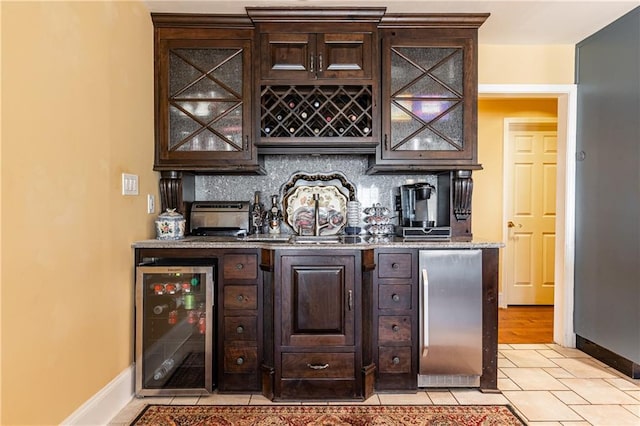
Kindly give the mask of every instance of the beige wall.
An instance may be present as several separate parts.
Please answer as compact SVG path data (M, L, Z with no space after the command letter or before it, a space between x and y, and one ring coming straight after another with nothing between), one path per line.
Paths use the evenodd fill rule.
M148 11L142 1L121 2L2 2L2 153L1 164L2 238L1 314L2 334L2 411L1 424L57 425L133 363L133 279L131 242L152 236L154 215L146 215L146 193L157 194L157 175L152 171L153 151L153 81L152 26ZM124 197L119 192L122 172L140 175L140 195Z
M479 45L478 76L480 84L574 84L574 63L575 45Z

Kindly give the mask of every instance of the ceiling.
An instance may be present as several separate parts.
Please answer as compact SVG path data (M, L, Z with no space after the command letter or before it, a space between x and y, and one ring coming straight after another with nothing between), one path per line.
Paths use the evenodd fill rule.
M367 0L268 0L235 1L205 0L144 0L151 12L182 13L244 13L245 6L287 6L310 7L333 6L385 6L388 13L442 13L487 12L491 15L479 30L479 44L575 44L602 28L636 7L640 6L640 0L495 0L491 1L469 0L450 0L446 1L430 0L389 0L385 1Z

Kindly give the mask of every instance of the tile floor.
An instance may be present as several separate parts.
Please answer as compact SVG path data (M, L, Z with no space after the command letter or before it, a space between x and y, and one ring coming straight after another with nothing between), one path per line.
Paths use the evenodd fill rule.
M582 426L591 425L614 426L631 425L640 426L640 380L632 380L578 350L566 348L553 344L500 344L499 349L498 387L502 393L484 394L472 389L426 390L408 394L376 394L361 404L434 404L438 405L453 404L510 404L530 426ZM233 405L270 404L271 402L258 394L248 395L215 394L205 397L161 397L134 399L110 422L112 426L129 425L146 404L218 404Z

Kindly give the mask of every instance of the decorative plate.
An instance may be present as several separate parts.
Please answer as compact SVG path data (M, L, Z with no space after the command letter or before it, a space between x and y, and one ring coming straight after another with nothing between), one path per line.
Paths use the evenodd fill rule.
M346 223L347 203L348 199L336 186L306 185L301 185L291 188L290 192L283 198L283 207L285 220L292 228L296 233L306 235L313 234L315 217L314 214L314 205L313 194L319 194L319 215L320 235L333 235L339 233Z
M337 171L327 172L318 172L312 173L299 171L292 174L287 182L282 185L280 192L280 199L283 200L286 196L294 191L297 186L306 185L335 186L341 193L347 197L348 201L357 201L356 188L346 177L342 172Z

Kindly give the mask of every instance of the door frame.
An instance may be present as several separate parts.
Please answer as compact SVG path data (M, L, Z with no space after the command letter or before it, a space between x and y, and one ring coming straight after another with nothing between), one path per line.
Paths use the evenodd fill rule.
M558 141L556 207L555 275L553 341L562 346L574 348L576 339L573 320L574 304L575 227L575 179L576 161L574 153L576 149L577 109L577 85L573 84L543 85L535 84L479 84L478 97L519 98L556 98L558 105L557 117L558 129ZM502 223L507 223L503 211Z
M501 297L499 297L500 307L507 307L508 303L509 284L509 278L513 278L512 274L510 275L509 267L513 265L514 260L513 255L513 250L509 251L509 243L508 239L510 234L507 222L512 219L510 215L513 201L513 192L510 184L514 178L512 171L511 156L513 148L511 145L511 129L513 125L524 124L557 124L557 118L535 117L514 117L514 118L504 118L503 139L503 210L502 217L504 218L503 223L503 238L505 241L505 247L502 265L502 282ZM554 283L554 300L555 298L555 281ZM556 220L554 217L554 227ZM556 152L556 161L558 160ZM555 257L556 262L558 257ZM558 201L556 196L556 203Z

